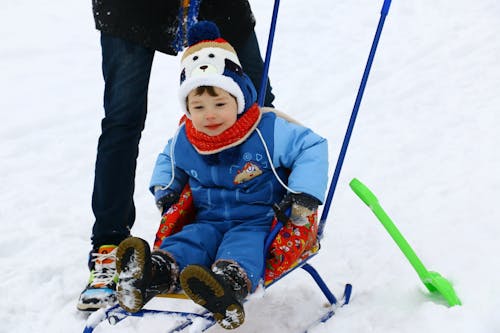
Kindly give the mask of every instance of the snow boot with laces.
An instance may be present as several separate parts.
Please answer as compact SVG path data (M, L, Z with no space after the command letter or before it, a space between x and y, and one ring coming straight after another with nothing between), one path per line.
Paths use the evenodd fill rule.
M77 306L78 309L84 311L94 311L116 303L116 297L115 292L118 279L116 272L116 245L103 245L98 248L91 251L90 254L89 269L91 270L89 281L86 287L80 295Z

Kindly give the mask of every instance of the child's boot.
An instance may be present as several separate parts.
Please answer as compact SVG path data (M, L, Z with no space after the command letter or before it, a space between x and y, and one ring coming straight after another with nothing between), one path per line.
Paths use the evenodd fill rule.
M233 329L239 327L244 321L245 316L242 303L244 299L248 294L248 289L249 283L246 278L246 274L237 264L227 261L219 261L213 267L213 271L201 265L190 265L183 269L180 276L180 283L185 293L195 302L201 305L213 313L214 317L221 326L226 329Z
M129 237L120 243L117 252L117 272L118 274L117 297L119 303L122 308L129 312L137 312L152 298L158 294L172 291L175 287L177 274L178 269L176 263L167 253L160 251L150 252L149 244L145 240L135 237Z

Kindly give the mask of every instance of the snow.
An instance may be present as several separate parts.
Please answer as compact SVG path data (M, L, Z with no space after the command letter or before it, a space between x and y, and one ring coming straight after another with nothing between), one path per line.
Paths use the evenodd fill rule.
M320 255L311 260L338 297L348 281L355 287L350 305L339 310L330 321L317 327L313 332L385 332L500 332L498 283L500 279L500 222L500 153L499 114L500 52L500 3L494 0L470 1L421 0L392 2L334 199ZM90 1L50 1L5 0L0 3L0 108L4 119L0 131L0 263L1 271L0 332L82 332L86 316L76 310L76 301L88 277L86 264L93 218L90 206L94 163L102 109L99 34L94 30ZM282 2L270 71L277 107L329 139L332 173L380 14L382 0L327 1L313 0L306 2ZM140 149L136 182L137 221L132 234L152 240L160 218L147 188L155 158L175 129L177 117L181 117L177 97L179 59L156 53L150 88L149 114ZM293 332L322 311L325 300L305 273L297 271L246 304L247 323L235 332ZM430 296L403 255L369 209L353 193L347 184L354 176L370 187L426 266L451 280L464 305L448 308L442 300ZM264 53L273 1L257 0L251 2L258 21L256 30ZM151 321L132 322L119 332L161 331L163 323L157 318Z

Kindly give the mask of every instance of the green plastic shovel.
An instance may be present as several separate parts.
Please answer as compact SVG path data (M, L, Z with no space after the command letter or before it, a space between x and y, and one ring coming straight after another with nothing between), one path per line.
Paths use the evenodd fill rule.
M451 283L437 272L428 271L418 257L409 244L380 205L376 196L362 183L358 179L354 178L350 183L350 187L363 202L370 207L373 212L394 240L411 264L416 271L420 279L432 294L438 294L442 295L450 307L462 304L455 292Z

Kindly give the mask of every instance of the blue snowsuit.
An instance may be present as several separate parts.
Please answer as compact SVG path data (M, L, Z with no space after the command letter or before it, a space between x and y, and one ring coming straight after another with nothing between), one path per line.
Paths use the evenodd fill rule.
M179 232L164 239L160 248L172 254L181 270L188 264L197 264L209 267L218 259L236 261L246 272L253 291L258 285L265 267L264 247L265 239L269 233L274 214L272 204L280 202L286 191L273 172L273 166L282 181L293 191L303 192L323 201L328 179L328 152L326 140L307 128L291 123L270 112L263 114L256 130L241 144L212 155L200 155L188 140L184 127L181 127L176 136L169 141L163 152L158 157L150 185L151 191L156 185L167 186L174 192L180 193L188 181L190 186L196 211L196 217L194 223L187 225ZM266 145L272 162L267 158ZM265 144L259 136L261 132Z

